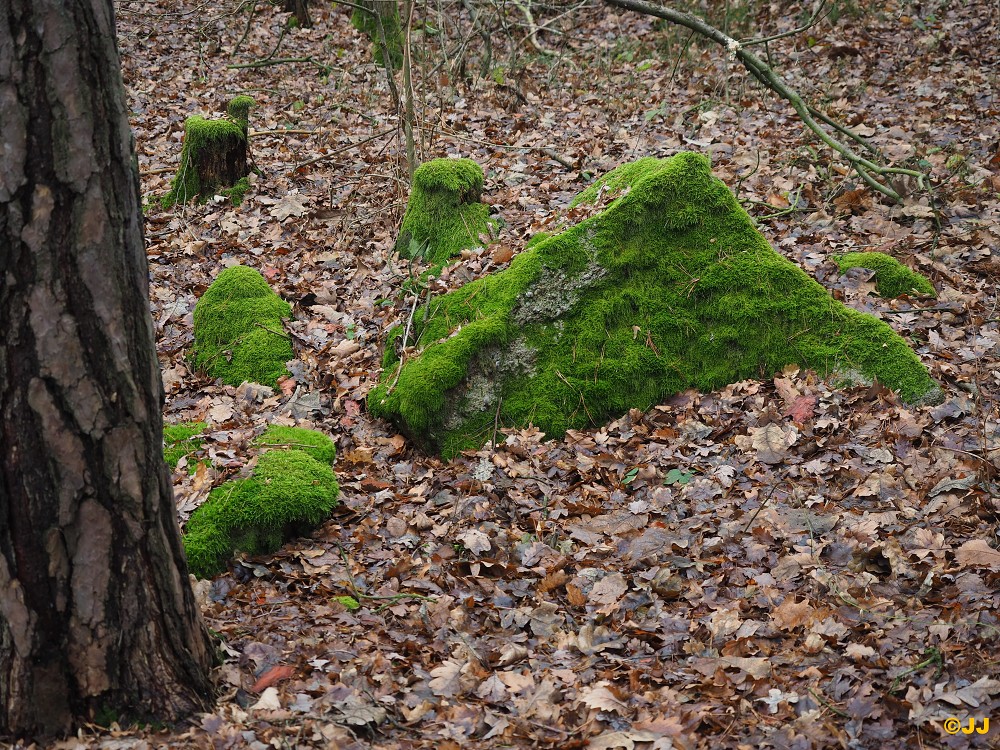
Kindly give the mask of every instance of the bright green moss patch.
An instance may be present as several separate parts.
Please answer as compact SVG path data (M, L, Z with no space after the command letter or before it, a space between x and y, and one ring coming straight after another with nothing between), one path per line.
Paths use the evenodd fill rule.
M227 103L227 113L232 120L243 128L244 132L248 131L249 123L249 112L251 108L255 106L255 101L252 97L245 95L241 95L235 97Z
M333 457L333 444L329 437L321 433L293 428L279 428L293 433L271 432L272 437L283 435L310 447L304 450L293 448L271 449L261 455L250 477L228 482L212 490L206 502L193 513L187 523L183 540L190 571L200 578L207 578L223 571L235 552L242 551L253 555L271 553L289 539L303 534L319 525L336 505L338 485L330 463L313 457L317 452L324 457ZM264 447L267 433L257 441Z
M886 323L843 306L794 264L773 250L725 185L712 176L707 158L689 152L665 160L642 160L610 173L603 182L615 190L631 189L597 215L525 250L503 271L436 298L415 313L402 369L394 352L398 332L391 334L381 383L367 397L370 413L390 420L422 447L450 456L463 449L478 447L500 427L536 425L552 438L569 429L601 424L634 408L645 409L686 388L709 390L747 378L767 378L790 362L825 373L854 369L896 390L909 402L935 399L940 391L913 351Z
M382 4L386 12L380 18L375 12L359 7L354 8L351 18L352 25L358 30L367 35L372 42L374 61L381 66L386 66L386 61L384 52L388 52L389 62L393 70L398 70L402 67L404 34L395 2ZM384 34L384 47L383 40L380 34Z
M291 317L291 306L274 293L259 271L245 266L233 266L223 271L196 304L193 316L195 340L193 358L195 367L230 385L240 385L244 380L276 387L277 379L287 374L285 363L293 358L290 338L283 328L283 319Z
M226 195L238 206L250 184L244 179L249 170L246 162L249 112L255 101L249 96L237 96L228 103L227 110L230 119L209 119L196 115L185 119L183 143L179 167L168 194L160 200L163 208L196 200L203 203L219 192Z
M629 163L623 164L611 172L598 179L579 194L570 204L571 208L583 203L594 203L602 193L608 193L616 195L630 189L632 185L644 178L661 170L664 160L653 157L645 157Z
M912 270L887 254L876 252L855 252L835 258L842 274L853 268L864 268L874 271L877 292L882 297L890 299L906 294L916 293L924 295L936 296L936 292L930 281L922 275Z
M302 428L272 425L253 443L259 447L265 449L299 450L308 454L317 461L326 464L332 464L335 457L335 447L331 437L321 432Z
M252 185L247 177L244 177L239 180L231 187L227 189L219 189L218 193L229 198L233 206L240 206L246 194Z
M208 426L205 422L187 422L170 425L164 425L163 431L164 443L164 458L171 470L175 469L181 458L201 448L205 440L196 437Z
M474 161L467 159L435 159L421 165L414 173L412 190L396 244L396 251L405 258L421 255L433 266L441 267L452 257L460 254L462 250L481 245L480 235L489 235L492 229L488 206L481 202L484 177L481 167Z

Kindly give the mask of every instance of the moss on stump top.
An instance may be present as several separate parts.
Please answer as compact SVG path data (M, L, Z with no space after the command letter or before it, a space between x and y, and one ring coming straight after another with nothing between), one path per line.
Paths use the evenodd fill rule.
M889 299L912 293L936 297L936 292L930 281L922 275L912 270L887 254L876 252L856 252L846 254L835 259L842 274L853 268L864 268L875 272L874 279L879 296Z
M260 273L252 268L237 265L222 271L197 303L193 314L195 339L193 358L195 367L230 385L240 385L244 380L275 387L279 378L287 374L285 363L293 358L290 338L284 329L283 319L291 317L291 307L274 292Z
M223 571L236 550L256 555L272 552L290 538L306 533L320 524L337 504L338 484L331 465L334 455L334 442L324 433L305 429L271 425L255 443L264 451L249 477L228 482L212 490L204 504L193 513L187 523L183 542L191 573L204 579Z
M481 202L484 179L483 171L477 163L468 159L435 159L423 164L415 171L411 193L396 245L396 251L405 258L421 255L433 266L441 266L465 249L481 245L480 235L488 235L492 229L488 206Z
M415 313L409 341L399 342L400 328L389 334L381 383L368 396L370 413L390 420L422 447L448 455L483 444L500 427L535 425L552 438L570 429L599 424L635 408L644 410L687 387L708 390L747 378L767 378L790 362L825 373L853 370L877 379L911 402L936 399L941 392L913 351L886 323L838 303L806 273L772 249L725 185L712 176L707 158L688 152L667 159L644 159L608 174L600 184L627 192L594 217L531 246L516 257L509 268L434 299ZM397 361L395 350L403 342L404 361Z

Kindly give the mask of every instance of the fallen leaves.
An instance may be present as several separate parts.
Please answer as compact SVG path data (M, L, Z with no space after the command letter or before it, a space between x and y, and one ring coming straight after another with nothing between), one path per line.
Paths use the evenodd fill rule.
M672 63L642 48L653 32L648 18L594 8L543 21L567 25L563 84L531 91L516 113L496 100L492 78L419 82L445 126L427 133L426 152L472 156L487 168L486 197L506 221L494 245L461 259L426 290L433 295L513 261L530 236L587 217L565 208L584 182L533 149L555 143L580 168L596 175L629 158L690 148L712 151L715 169L740 191L768 239L847 304L885 319L910 340L949 394L939 407L907 406L879 385L844 389L793 366L708 393L685 391L597 428L545 442L537 430L496 430L491 447L441 463L365 413L364 398L381 370L384 335L409 317L401 287L412 271L392 253L406 179L399 142L376 134L397 128L384 99L384 79L342 10L315 5L316 28L285 31L281 51L344 66L327 78L303 78L301 65L234 71L210 64L216 35L223 55L233 52L245 23L217 24L205 46L204 18L224 17L233 7L156 1L150 7L174 13L150 34L151 17L121 6L119 30L143 168L176 162L176 136L194 98L224 101L226 91L258 89L260 123L273 133L252 137L255 159L264 172L239 210L222 201L169 214L154 207L167 177L145 176L153 312L171 420L209 420L211 434L194 475L175 474L181 519L220 481L238 476L255 459L250 444L265 422L304 422L337 438L341 505L319 531L197 587L205 618L222 637L227 661L219 671L226 698L196 726L151 742L173 746L394 747L416 741L439 748L506 747L745 747L796 746L938 746L941 720L962 711L996 715L997 500L985 462L997 453L996 282L998 121L987 102L997 51L968 34L985 5L953 3L935 20L952 53L897 58L922 37L891 14L845 15L804 73L783 65L834 112L856 111L877 126L865 131L894 159L930 163L935 184L934 206L915 193L903 209L876 201L840 163L814 158L812 146L752 95L690 110L720 79L711 55L685 56L675 80ZM278 389L218 387L188 369L191 308L220 266L240 262L260 267L294 308L292 376ZM862 248L881 249L932 276L942 295L934 304L875 298L871 279L842 277L830 257ZM274 49L287 17L271 5L257 10L240 54L263 57ZM415 23L420 50L471 32L464 9L431 36ZM502 74L523 87L553 74L546 64L527 59ZM830 55L860 49L869 76L885 83L858 93L855 70ZM795 19L763 3L749 29L787 30ZM771 45L779 59L798 47L789 38ZM755 199L793 210L773 217Z
M984 540L969 540L961 545L955 553L956 562L962 567L985 567L993 570L1000 571L1000 551L992 547Z

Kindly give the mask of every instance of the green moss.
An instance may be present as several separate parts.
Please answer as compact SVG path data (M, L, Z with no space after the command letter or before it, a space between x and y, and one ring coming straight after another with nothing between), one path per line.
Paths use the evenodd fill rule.
M183 540L190 571L199 577L206 578L222 572L236 550L256 555L272 552L287 540L307 532L320 524L336 504L338 485L330 464L316 459L304 449L269 450L261 455L250 477L225 483L211 491L207 500L189 518ZM315 445L323 441L296 433L296 439Z
M332 599L341 604L350 611L354 611L360 609L360 603L355 598L345 595L343 596L337 596Z
M249 178L245 177L238 180L231 188L219 190L218 193L229 198L233 206L240 206L246 194L250 189L251 185Z
M276 425L270 425L264 433L256 439L254 445L267 449L301 450L319 462L330 465L335 459L335 447L331 438L322 432L301 428Z
M163 431L164 443L164 458L171 470L175 469L181 458L200 449L205 440L194 437L201 433L208 425L204 422L185 422L172 425L164 425Z
M245 266L233 266L223 271L196 304L193 317L195 340L193 358L195 367L230 385L238 385L246 381L276 386L278 378L288 374L284 363L293 358L291 342L283 327L283 319L291 317L291 306L274 293L259 271Z
M384 50L388 52L389 62L394 70L401 69L403 61L403 46L405 39L397 8L394 3L385 5L388 12L380 18L373 12L356 6L352 12L351 23L356 29L367 35L372 42L374 61L381 66L386 66ZM380 34L380 20L384 39L384 48Z
M597 215L521 252L507 269L434 299L417 312L407 346L417 346L400 370L393 347L387 348L382 381L367 397L370 413L390 420L423 447L448 455L483 444L497 427L536 425L552 438L570 429L600 424L633 408L645 409L686 388L709 390L744 379L768 377L791 362L825 373L855 369L899 391L908 402L935 398L940 391L913 351L885 323L839 304L816 282L770 247L724 184L712 177L707 158L684 152L669 159L641 161L612 172L602 182L616 190L632 188Z
M462 250L481 245L480 235L489 235L494 225L489 215L489 206L481 202L484 176L481 167L474 161L467 159L435 159L421 165L414 173L412 190L396 244L396 251L405 258L421 255L433 266L440 268L452 257L460 254Z
M250 109L256 105L255 101L252 97L245 95L241 95L235 97L227 103L227 113L233 121L242 126L245 133L249 126L248 121Z
M170 192L160 200L162 208L197 200L202 204L218 192L228 195L238 206L250 184L244 178L232 187L204 181L207 173L214 173L217 169L206 170L200 167L206 159L210 161L217 158L217 154L226 152L234 142L247 141L249 111L255 101L249 96L237 96L228 103L227 109L230 119L209 120L197 115L185 119L184 138L178 171L172 183Z
M653 157L646 157L623 165L597 180L580 193L570 204L571 208L583 203L591 204L595 202L602 193L618 194L630 189L632 185L646 177L659 171L663 168L663 160Z
M878 294L885 298L895 298L904 294L915 293L932 296L936 296L936 292L930 281L922 275L910 269L889 255L877 252L854 252L835 258L842 274L853 268L865 268L875 272L875 281Z

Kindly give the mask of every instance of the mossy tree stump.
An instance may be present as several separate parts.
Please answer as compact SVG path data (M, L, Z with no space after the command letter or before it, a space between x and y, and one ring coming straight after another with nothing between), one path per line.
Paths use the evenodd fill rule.
M282 8L286 12L290 13L295 25L305 28L312 28L313 24L309 10L309 0L283 0Z
M611 173L581 199L597 197L597 187L629 191L596 215L558 234L531 244L504 270L431 300L413 315L413 331L397 356L401 328L389 333L380 384L368 394L368 407L372 415L388 419L423 448L449 456L481 445L501 427L537 426L549 437L561 436L568 429L598 425L635 407L644 411L674 393L690 388L709 390L744 379L769 377L792 362L824 374L859 373L898 391L907 402L935 401L942 392L912 349L883 321L844 306L797 266L773 250L726 186L712 176L707 158L683 152L669 159L644 159Z
M255 101L249 96L237 96L227 104L228 119L209 120L197 115L187 118L185 124L183 144L179 167L169 193L160 201L164 207L196 200L202 203L217 194L225 194L238 206L250 184L247 178L251 170L248 161L249 111Z
M403 65L403 45L405 40L396 0L358 0L351 17L351 23L355 28L368 36L373 46L373 58L378 65L390 67L398 71Z
M440 267L463 250L483 244L480 235L489 235L493 227L488 205L481 202L484 178L482 168L471 159L451 159L443 158L429 161L421 165L415 172L410 196L395 247L397 253L405 258L421 255L433 266Z
M195 343L192 354L195 367L228 384L237 386L246 381L275 387L279 378L287 375L285 363L294 357L290 339L284 329L283 320L291 317L291 307L272 290L262 275L253 268L237 265L222 271L197 303L193 315Z

